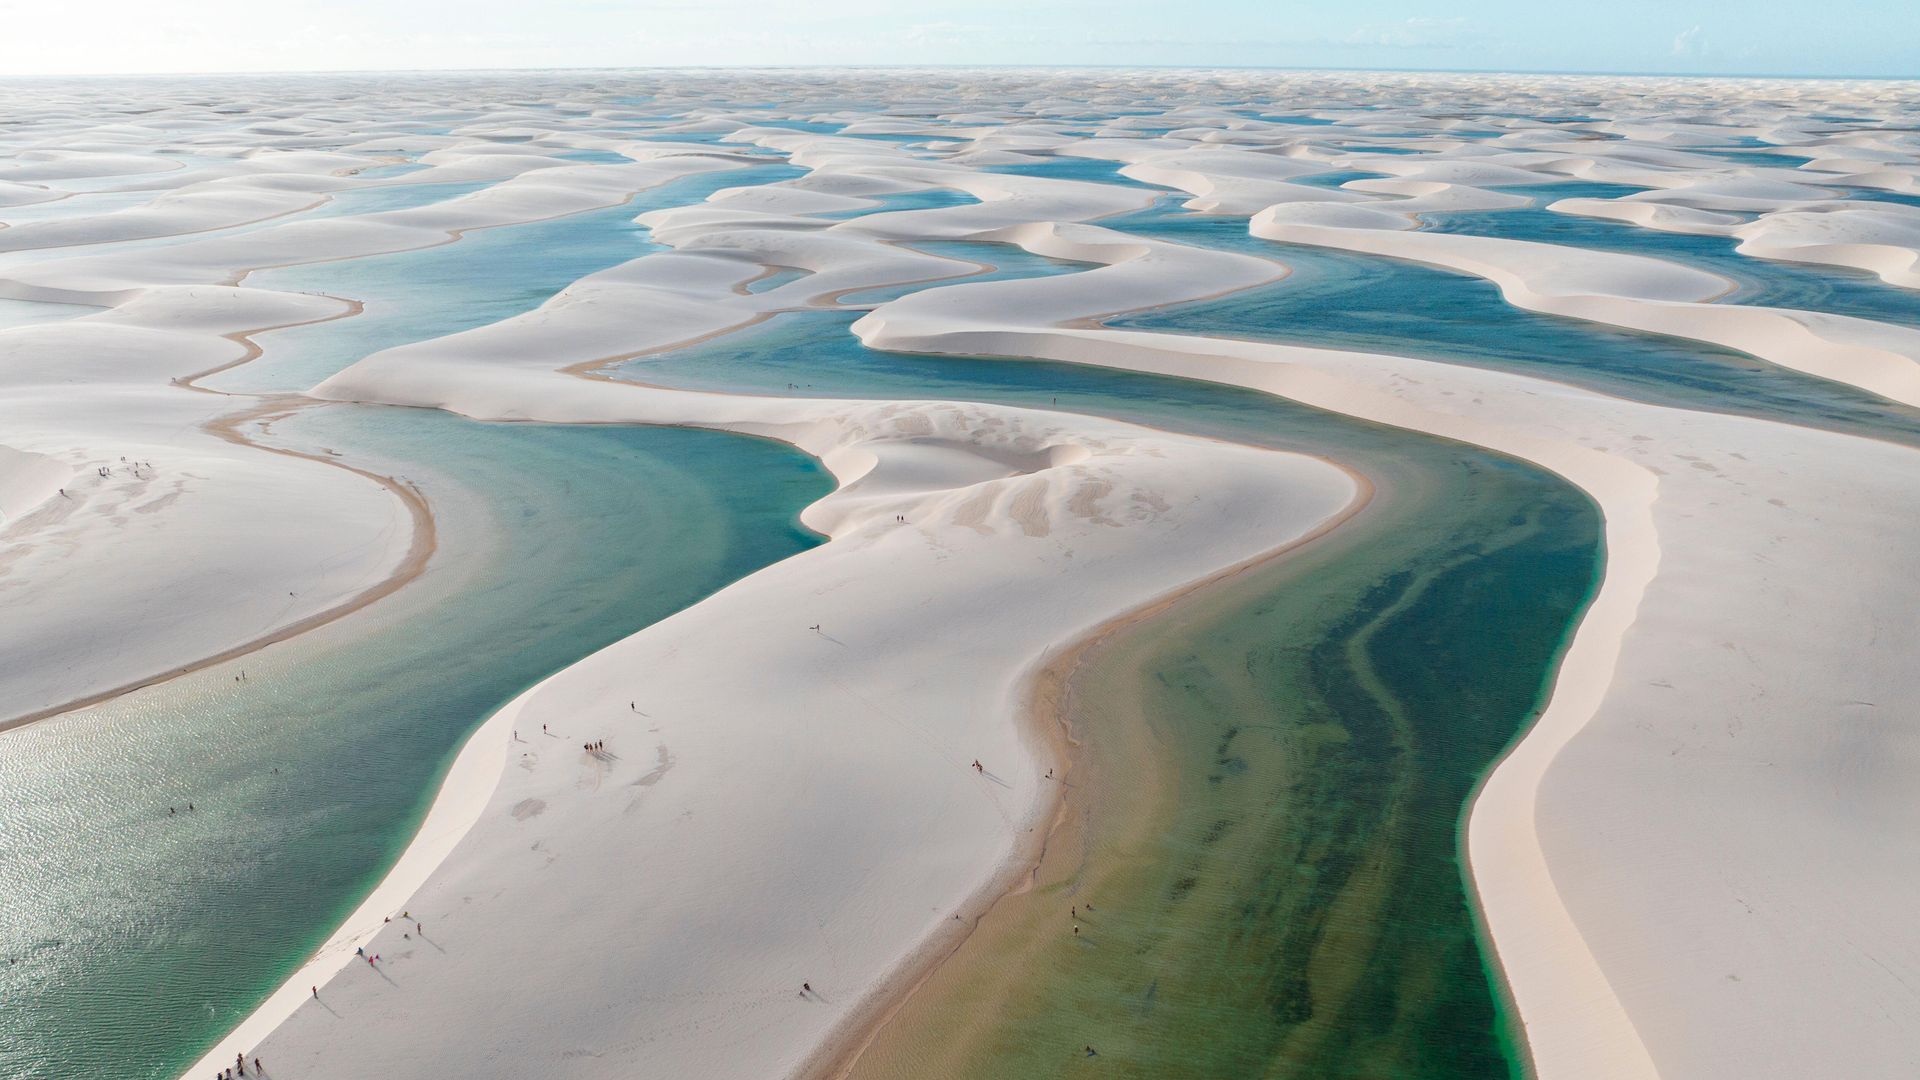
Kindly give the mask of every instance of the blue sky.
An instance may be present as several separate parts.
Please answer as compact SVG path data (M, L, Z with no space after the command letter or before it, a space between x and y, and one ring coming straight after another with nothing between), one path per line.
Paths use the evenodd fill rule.
M1920 0L1609 0L1573 5L1543 0L1064 0L925 0L911 4L849 0L0 0L0 74L753 64L1092 64L1741 73L1920 76Z

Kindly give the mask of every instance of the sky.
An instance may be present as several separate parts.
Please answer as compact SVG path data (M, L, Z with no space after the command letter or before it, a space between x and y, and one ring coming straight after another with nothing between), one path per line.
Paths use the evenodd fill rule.
M865 0L0 0L0 75L42 74L749 65L1136 65L1752 74L1920 77L1920 0L1601 0L1575 5L1545 0L923 0L906 4Z

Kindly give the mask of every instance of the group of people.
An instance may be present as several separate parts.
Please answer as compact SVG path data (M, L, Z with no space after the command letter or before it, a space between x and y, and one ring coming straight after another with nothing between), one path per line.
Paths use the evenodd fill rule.
M136 478L139 478L138 470L142 467L152 468L150 462L135 462L132 466L132 470ZM96 466L96 475L105 478L112 474L109 466ZM71 499L72 497L65 491L64 487L58 487L58 493L61 497ZM120 460L124 463L127 459L123 456Z
M414 933L419 934L424 940L424 924L416 921ZM403 912L402 917L403 923L410 918L410 912ZM384 917L383 923L391 924L392 920L391 917ZM411 935L403 933L403 938L410 940Z
M240 1077L247 1077L247 1062L244 1054L236 1054L236 1066L216 1072L216 1080L234 1080L236 1073ZM253 1060L254 1071L256 1076L264 1076L264 1069L257 1055Z
M1070 907L1070 919L1075 920L1079 919L1079 905L1074 905ZM1076 920L1072 924L1072 934L1077 936L1080 932L1080 927ZM1089 903L1085 905L1087 911L1090 912L1094 910L1092 905Z
M371 966L375 966L382 958L381 954L368 954L362 946L357 946L355 952L357 957L363 959ZM415 932L424 939L424 923L415 922ZM311 997L317 1000L319 996L318 987L315 985L310 987ZM401 917L403 922L411 919L410 910L403 912ZM389 924L393 921L391 916L383 917L383 923ZM411 939L411 935L402 934L405 938ZM258 1070L258 1058L255 1063Z
M602 751L605 745L604 739L590 742L583 743L583 750L590 753ZM542 733L551 735L547 724L542 724ZM513 729L512 736L513 741L519 741L517 729ZM637 702L629 705L637 713Z
M151 462L132 462L131 470L137 479L139 475L139 469L143 467L151 469ZM96 475L103 477L111 477L111 468L107 466L97 466ZM127 460L123 455L119 460L125 464Z

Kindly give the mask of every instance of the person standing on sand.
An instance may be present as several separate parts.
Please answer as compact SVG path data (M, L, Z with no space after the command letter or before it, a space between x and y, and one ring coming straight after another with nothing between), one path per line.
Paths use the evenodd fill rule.
M312 997L317 1000L318 994L317 985L311 986Z

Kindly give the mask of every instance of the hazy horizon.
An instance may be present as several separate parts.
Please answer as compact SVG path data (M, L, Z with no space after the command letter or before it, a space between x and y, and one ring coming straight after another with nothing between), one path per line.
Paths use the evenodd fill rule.
M1152 64L928 63L816 64L657 64L528 66L370 67L93 72L89 71L0 72L0 79L76 79L379 75L532 74L570 72L759 71L1020 70L1194 70L1341 73L1491 75L1620 78L1728 79L1889 82L1920 82L1920 75L1843 74L1826 72L1654 71L1499 68L1384 67L1265 64Z
M0 75L152 75L727 67L873 67L962 66L1187 67L1893 79L1920 76L1920 5L1900 0L1829 0L1816 20L1787 4L1626 0L1576 13L1522 0L1465 0L1445 5L1406 0L1357 0L1338 6L1224 0L1199 12L1132 0L972 1L931 0L910 14L867 0L798 9L766 0L672 0L626 4L611 0L557 0L539 10L499 0L331 0L295 0L264 6L241 0L179 0L160 9L126 0L90 0L62 6L0 0Z

